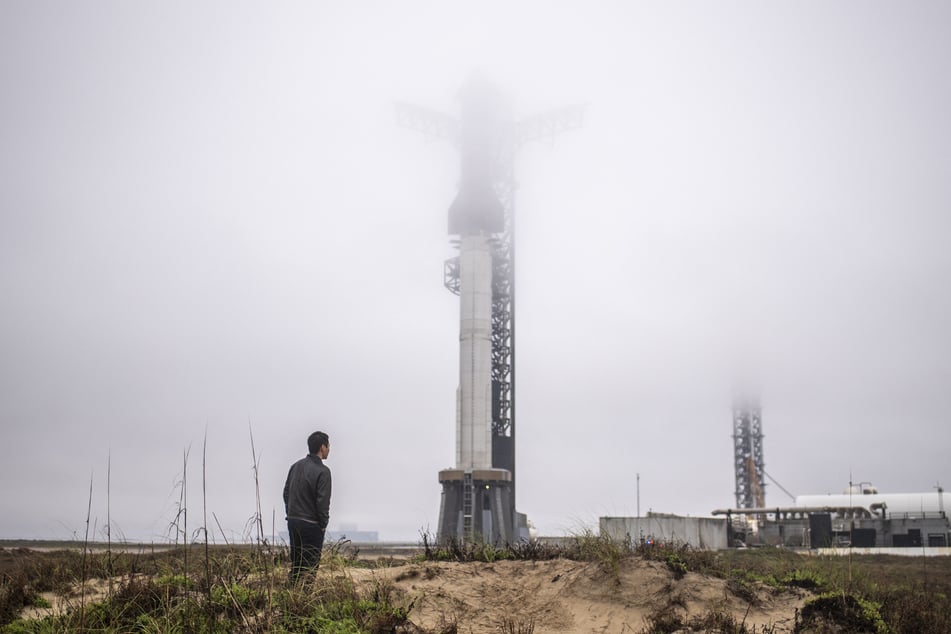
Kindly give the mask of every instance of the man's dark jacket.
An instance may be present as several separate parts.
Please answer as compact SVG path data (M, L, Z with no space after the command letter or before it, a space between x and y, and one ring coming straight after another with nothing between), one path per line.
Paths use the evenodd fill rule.
M304 520L318 524L320 528L326 530L329 520L329 512L331 493L331 473L329 468L325 466L320 458L311 454L293 464L289 471L283 494L287 518Z

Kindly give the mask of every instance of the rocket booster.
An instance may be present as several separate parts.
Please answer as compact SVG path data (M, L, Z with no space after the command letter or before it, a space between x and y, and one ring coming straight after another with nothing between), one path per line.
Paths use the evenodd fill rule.
M492 252L487 237L479 236L463 236L460 247L460 362L459 385L457 389L457 424L456 428L457 452L457 469L492 468L491 349Z
M476 75L469 78L461 92L460 145L461 155L460 191L449 209L449 233L460 235L459 274L460 316L460 369L457 393L456 444L457 469L492 469L492 296L493 252L490 235L504 231L504 209L493 187L506 128L501 122L501 99L491 85Z

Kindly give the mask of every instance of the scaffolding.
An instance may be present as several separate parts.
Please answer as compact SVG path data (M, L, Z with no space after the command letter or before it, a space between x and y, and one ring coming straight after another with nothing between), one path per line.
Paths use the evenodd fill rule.
M736 508L741 509L763 508L765 504L765 469L763 455L763 442L761 409L758 399L736 399L733 408L733 430Z

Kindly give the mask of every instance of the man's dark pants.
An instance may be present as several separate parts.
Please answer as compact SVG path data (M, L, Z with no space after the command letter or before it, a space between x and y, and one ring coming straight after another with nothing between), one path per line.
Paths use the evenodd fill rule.
M291 563L290 580L297 582L303 574L308 571L316 570L319 565L324 540L325 530L315 523L302 520L301 519L287 519L290 541L290 553Z

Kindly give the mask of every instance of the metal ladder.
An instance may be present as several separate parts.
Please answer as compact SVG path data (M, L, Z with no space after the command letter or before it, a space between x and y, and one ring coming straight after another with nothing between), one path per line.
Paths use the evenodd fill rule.
M463 487L463 540L468 541L472 541L473 537L473 488L472 473L468 471L464 472Z

